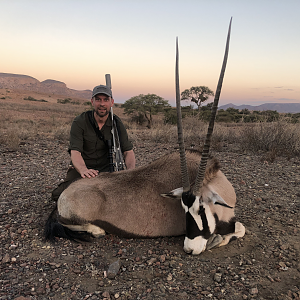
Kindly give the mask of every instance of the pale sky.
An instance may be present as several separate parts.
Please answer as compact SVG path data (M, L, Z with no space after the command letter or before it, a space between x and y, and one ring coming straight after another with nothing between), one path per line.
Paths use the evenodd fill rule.
M293 103L300 103L300 0L294 0L157 0L48 0L0 0L0 72L29 75L39 80L53 79L66 83L67 87L80 90L91 89L96 85L105 83L105 74L111 74L115 102L120 103L135 95L153 93L158 95L169 101L170 105L175 105L175 42L178 35L180 58L180 91L198 85L204 85L215 91L222 63L230 18L233 17L229 56L219 105L230 103L257 105L270 102Z

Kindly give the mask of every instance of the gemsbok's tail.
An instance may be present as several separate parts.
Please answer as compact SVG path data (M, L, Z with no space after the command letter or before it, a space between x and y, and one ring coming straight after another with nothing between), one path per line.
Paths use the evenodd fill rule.
M53 244L56 240L56 237L61 238L59 237L64 238L78 242L91 242L90 235L87 236L87 234L82 232L76 232L69 229L58 222L57 215L58 211L57 210L57 204L54 209L49 216L44 228L44 235L45 241L49 241Z

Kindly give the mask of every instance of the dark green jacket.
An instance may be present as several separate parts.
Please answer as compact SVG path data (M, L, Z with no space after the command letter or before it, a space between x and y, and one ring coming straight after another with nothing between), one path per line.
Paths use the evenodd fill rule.
M83 112L83 113L75 118L72 124L70 133L70 137L69 154L71 150L76 150L80 152L86 164L87 168L91 169L90 168L98 170L101 172L109 172L109 166L108 151L107 140L112 140L112 135L111 131L112 127L111 113L106 122L103 126L100 131L105 139L100 140L93 128L89 120L87 112ZM125 128L119 117L115 115L114 116L117 125L121 148L122 152L128 151L133 149L132 143L128 140L128 136ZM92 119L97 129L99 130L98 125L94 118L94 113L92 113Z

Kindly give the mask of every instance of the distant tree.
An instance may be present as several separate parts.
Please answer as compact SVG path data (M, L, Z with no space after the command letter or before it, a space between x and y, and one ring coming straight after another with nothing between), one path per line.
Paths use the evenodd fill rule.
M165 108L170 107L167 100L165 100L161 97L157 95L153 94L149 94L145 95L141 94L140 95L132 97L123 104L122 105L125 114L130 115L136 116L137 115L143 115L147 121L147 128L151 128L153 124L153 121L152 116L158 113L158 112L162 112Z
M261 114L265 117L267 122L271 122L276 121L279 119L279 113L275 110L276 111L270 110L264 110L266 111L262 111Z
M230 107L226 109L226 113L227 112L231 114L239 114L239 109L235 109L235 108Z
M202 106L200 111L199 114L199 119L205 121L209 121L211 116L211 112L213 104L213 102L210 102L212 103L208 103L206 106Z
M181 94L181 100L188 100L196 104L198 108L199 112L202 104L206 101L207 101L210 96L214 96L214 94L212 90L205 86L195 86L197 87L192 87L189 89L184 90Z
M241 113L245 115L249 115L251 112L250 113L249 109L245 108L246 109L242 109L241 112Z
M253 113L254 114L260 115L261 113L261 111L254 110Z
M223 109L220 109L217 114L216 120L219 122L237 122L241 119L243 115L239 113L239 109L231 108L232 107L228 108L227 108L225 112Z
M176 125L177 123L177 112L175 108L169 107L164 110L164 123L167 124ZM182 117L184 116L183 114Z

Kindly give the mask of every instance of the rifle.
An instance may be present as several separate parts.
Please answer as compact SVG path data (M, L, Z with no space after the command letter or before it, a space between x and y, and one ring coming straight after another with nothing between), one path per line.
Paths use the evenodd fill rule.
M120 143L116 122L113 113L113 108L111 108L112 129L111 131L112 135L112 141L108 141L109 153L109 171L111 172L125 170L126 166L124 162L123 155L120 147ZM110 89L112 88L111 83L111 79L110 74L106 74L105 76L106 84Z

